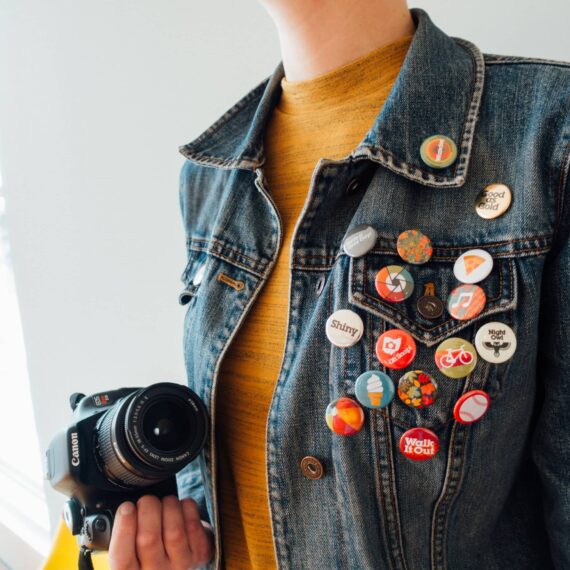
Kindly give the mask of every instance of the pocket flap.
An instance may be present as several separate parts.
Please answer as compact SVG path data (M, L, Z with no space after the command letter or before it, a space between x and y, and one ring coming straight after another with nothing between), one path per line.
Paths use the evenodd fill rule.
M451 291L461 283L454 276L453 268L456 257L447 255L443 248L439 248L427 263L420 265L407 264L395 253L372 250L362 257L351 257L349 265L349 302L372 314L377 315L393 325L406 330L417 340L428 346L432 346L448 336L492 314L516 308L517 298L517 283L516 266L512 257L494 257L494 264L491 274L478 284L486 292L486 305L477 317L463 321L451 317L447 310L447 299ZM410 272L414 280L414 291L405 301L392 303L379 296L375 286L375 278L378 271L388 265L401 265ZM425 319L417 309L417 302L424 294L425 286L435 287L435 294L444 304L443 314L435 320ZM477 244L464 249L487 249L492 256L492 251L484 246Z

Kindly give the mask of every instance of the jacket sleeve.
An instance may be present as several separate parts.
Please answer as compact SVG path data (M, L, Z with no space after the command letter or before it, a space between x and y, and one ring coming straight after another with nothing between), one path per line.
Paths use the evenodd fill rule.
M200 456L176 474L179 499L181 499L189 497L196 501L202 520L211 523L206 505L204 488L202 474L200 465L201 461ZM185 236L189 233L188 225L189 221L189 216L187 204L187 200L190 183L191 173L191 161L185 160L180 171L179 178L179 196L180 212Z
M200 468L200 458L197 458L176 474L179 499L192 498L197 504L200 514L202 520L211 523L211 521L207 510L202 476Z
M545 262L542 284L538 336L537 373L537 394L541 402L532 439L531 454L541 477L545 524L550 543L550 548L556 569L570 569L570 184L569 161L570 141L565 154L567 159L561 170L558 203L559 220L552 247Z

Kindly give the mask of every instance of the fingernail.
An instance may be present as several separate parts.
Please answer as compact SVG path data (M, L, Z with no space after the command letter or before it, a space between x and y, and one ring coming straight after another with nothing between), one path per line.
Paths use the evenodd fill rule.
M131 502L124 502L120 507L120 513L123 515L127 515L133 513L134 509L134 504Z

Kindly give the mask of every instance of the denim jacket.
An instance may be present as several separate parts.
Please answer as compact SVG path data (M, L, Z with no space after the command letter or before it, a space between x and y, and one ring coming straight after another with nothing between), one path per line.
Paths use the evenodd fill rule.
M570 569L570 105L570 62L482 53L472 42L445 34L421 8L411 8L417 31L387 100L360 144L342 160L319 159L290 246L289 307L285 347L266 427L268 505L276 558L280 570L319 569ZM216 531L216 556L208 568L221 568L214 407L218 394L215 387L220 362L273 268L282 240L282 223L264 175L263 134L280 91L284 69L281 61L272 74L243 97L197 138L178 148L185 158L180 174L180 204L186 239L187 264L183 270L180 302L185 308L183 343L188 385L202 397L211 413L211 437L200 458L178 474L180 496L192 496ZM377 361L373 346L380 333L395 327L408 331L418 346L413 368L428 371L438 378L439 392L434 405L415 410L396 397L386 409L366 409L364 429L349 438L334 434L327 426L324 413L329 402L341 396L353 397L355 380L365 370L377 369L399 378ZM485 249L494 259L492 272L481 284L488 299L480 315L463 322L445 313L436 320L425 320L415 307L424 283L431 283L442 300L458 285L453 269L455 258L471 248ZM511 360L495 365L480 358L469 376L456 380L438 375L433 350L445 338L457 336L472 342L479 326L493 320L512 327L519 343ZM385 302L375 291L374 278L381 267L402 262L396 251L396 236L417 227L434 242L431 261L411 268L417 286L411 297L400 303ZM328 316L338 309L352 309L365 323L361 341L345 349L330 343L324 330ZM439 436L440 452L428 461L410 461L397 447L403 432L417 425L429 428ZM477 215L474 205L480 190L497 181L512 188L513 201L505 215L489 220ZM422 141L435 133L449 136L457 146L457 159L445 168L428 167L419 154ZM463 392L484 389L492 401L482 420L468 426L454 421L453 406ZM347 255L341 246L347 233L360 223L373 226L379 234L374 247L360 258ZM321 479L306 478L298 463L307 455L317 458L325 469Z

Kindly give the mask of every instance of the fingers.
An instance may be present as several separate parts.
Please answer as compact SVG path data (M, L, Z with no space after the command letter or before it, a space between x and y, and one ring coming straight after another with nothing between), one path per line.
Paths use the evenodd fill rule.
M126 501L120 505L114 518L108 554L109 565L111 570L139 570L139 565L138 560L136 555L135 540L137 529L137 515L135 506L132 502Z
M177 496L171 495L162 498L162 534L164 546L172 568L174 570L178 569L185 570L193 566L193 560L186 535L185 522L181 504Z
M214 550L213 534L210 528L206 528L201 521L196 502L189 498L180 501L185 521L187 540L191 550L194 564L198 566L202 566L211 560Z
M144 495L137 500L137 521L136 548L137 556L143 568L157 568L167 563L167 558L163 543L162 534L162 506L159 498L152 495Z

